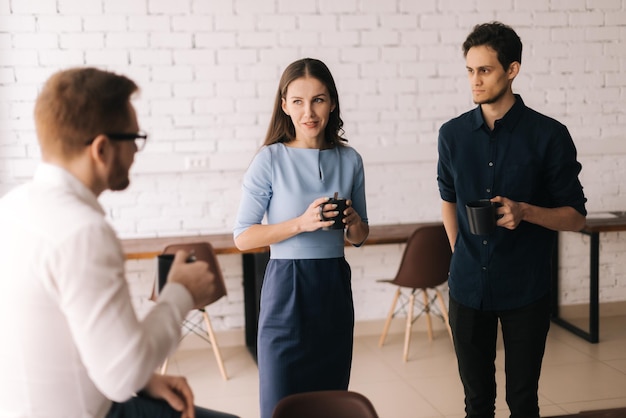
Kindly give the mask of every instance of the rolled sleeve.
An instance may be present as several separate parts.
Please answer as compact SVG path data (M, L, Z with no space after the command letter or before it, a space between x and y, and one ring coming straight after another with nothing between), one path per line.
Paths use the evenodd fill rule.
M438 157L439 155L437 166L437 179L440 196L444 201L455 203L456 201L456 192L454 186L453 169L451 163L451 157L449 145L444 134L445 124L440 130L438 140Z
M582 186L578 176L582 169L582 165L577 160L577 154L575 146L568 130L564 125L560 125L551 138L550 148L548 153L549 159L546 172L547 184L550 196L552 196L554 207L571 206L585 217L587 213L585 206L587 200L584 195Z

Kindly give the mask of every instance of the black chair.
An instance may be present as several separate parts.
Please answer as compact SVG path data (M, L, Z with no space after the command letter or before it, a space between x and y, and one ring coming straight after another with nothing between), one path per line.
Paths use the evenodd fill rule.
M432 330L431 313L443 319L452 340L452 335L448 320L447 309L441 292L437 287L447 281L452 253L445 229L442 225L423 226L415 230L409 238L396 276L392 279L379 280L379 282L391 283L397 287L396 292L379 341L379 347L384 344L392 319L407 307L407 313L403 359L406 363L408 356L412 324L424 313L427 321L429 340L433 338ZM414 307L416 303L422 306L420 311L414 316ZM421 292L423 297L421 302L415 298ZM396 311L397 300L401 300L401 307ZM439 310L434 305L435 299L439 302ZM403 293L403 288L409 291L408 296Z
M162 254L174 254L179 250L184 250L192 254L198 260L207 262L211 271L215 275L218 295L218 300L227 294L226 287L221 269L219 265L217 257L211 244L207 242L198 242L194 243L189 243L168 245L164 250ZM196 325L185 320L183 324L183 327L201 336L211 344L221 374L224 380L228 380L228 378L214 331L208 314L204 308L199 310L202 315L206 329L207 340L202 333L198 333ZM161 289L165 284L167 277L163 274L157 273L157 279L153 293L152 300L155 296L155 288ZM164 374L168 366L168 360L166 360L161 368L161 373Z
M288 396L282 399L276 406L273 413L272 418L378 418L375 408L369 400L361 394L351 391L325 391L307 392Z

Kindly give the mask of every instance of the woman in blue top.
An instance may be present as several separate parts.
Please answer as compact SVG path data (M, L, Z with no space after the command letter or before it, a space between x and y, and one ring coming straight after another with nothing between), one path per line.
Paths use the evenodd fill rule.
M235 243L241 251L270 245L270 260L267 266L261 294L258 343L261 418L270 418L277 401L290 394L318 390L344 390L348 388L352 356L354 315L351 286L351 270L344 257L344 239L358 247L368 236L363 164L360 155L340 136L343 132L337 90L332 76L325 64L318 60L307 58L289 64L281 77L269 129L263 146L253 160L244 178L242 198L234 230ZM334 222L322 219L337 215L336 205L325 203L336 193L348 203L343 221L345 229L330 229Z

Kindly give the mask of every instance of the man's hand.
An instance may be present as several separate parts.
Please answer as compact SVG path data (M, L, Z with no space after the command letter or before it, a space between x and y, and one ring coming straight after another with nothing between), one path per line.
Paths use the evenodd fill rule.
M187 262L189 255L186 251L179 250L175 255L168 277L168 282L176 282L184 285L192 295L194 302L194 308L199 309L204 307L216 301L218 297L215 275L208 270L208 263L201 261Z
M180 376L173 376L154 374L142 392L151 397L157 399L163 399L174 409L182 413L181 418L195 418L195 410L192 391L185 378Z
M502 206L496 209L498 217L497 225L512 230L514 230L524 218L523 208L524 208L523 204L501 196L497 196L491 199L492 202L497 202L502 204Z
M523 221L531 223L556 231L580 231L585 225L586 217L571 206L565 206L553 208L540 207L523 202L517 202L501 196L497 196L491 199L492 202L499 202L503 205L497 209L497 214L503 216L497 221L497 225L513 230Z

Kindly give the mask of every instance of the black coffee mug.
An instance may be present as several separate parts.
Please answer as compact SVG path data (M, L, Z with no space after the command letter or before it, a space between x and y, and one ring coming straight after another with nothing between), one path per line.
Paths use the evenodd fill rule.
M495 231L498 217L496 208L501 206L501 204L497 202L492 202L488 199L480 199L482 200L471 201L466 204L466 211L468 218L470 232L475 235L487 235Z
M176 254L161 254L157 256L157 267L158 289L159 294L167 282L167 278ZM189 263L197 260L192 253L186 260L187 263Z
M344 212L347 207L347 200L342 198L332 197L325 203L320 206L320 216L322 221L329 221L334 219L335 223L329 227L322 228L325 230L341 230L345 228L345 224L343 222L344 216L345 218ZM332 217L324 217L323 207L328 204L335 204L338 206L334 210L339 212L336 216Z

